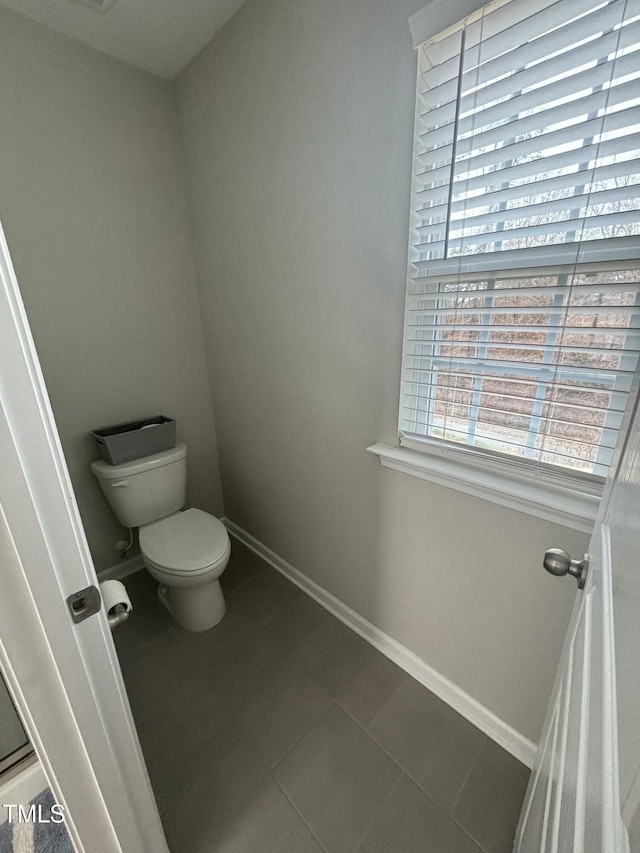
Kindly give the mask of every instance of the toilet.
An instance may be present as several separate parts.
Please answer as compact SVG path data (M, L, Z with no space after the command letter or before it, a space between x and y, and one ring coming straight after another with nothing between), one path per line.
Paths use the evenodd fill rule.
M161 601L177 622L188 631L204 631L218 624L225 614L225 603L219 580L229 560L231 548L228 534L223 524L214 516L195 508L183 510L186 500L186 469L187 449L184 443L178 443L175 448L120 465L112 465L102 460L95 461L90 465L110 505L121 524L129 528L138 527L140 549L145 567L159 583L158 594Z

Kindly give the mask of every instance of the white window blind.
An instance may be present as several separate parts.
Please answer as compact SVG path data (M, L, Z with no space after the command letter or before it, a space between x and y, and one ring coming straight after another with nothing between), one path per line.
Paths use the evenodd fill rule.
M402 438L465 446L535 465L599 476L607 474L640 346L640 0L498 0L419 48L412 233L400 420Z

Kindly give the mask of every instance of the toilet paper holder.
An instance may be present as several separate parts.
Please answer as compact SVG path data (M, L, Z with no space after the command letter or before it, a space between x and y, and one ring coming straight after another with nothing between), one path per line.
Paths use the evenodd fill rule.
M111 609L107 615L109 624L112 630L118 625L125 621L128 618L131 611L126 609L125 605L120 604Z
M76 624L99 612L103 605L106 612L109 624L112 630L127 619L133 608L125 587L120 581L107 581L99 584L100 590L94 585L90 586L71 594L67 599L67 603L72 620Z
M133 607L125 586L121 581L114 579L100 582L100 591L102 599L102 603L107 616L110 627L112 631L120 624L127 619Z

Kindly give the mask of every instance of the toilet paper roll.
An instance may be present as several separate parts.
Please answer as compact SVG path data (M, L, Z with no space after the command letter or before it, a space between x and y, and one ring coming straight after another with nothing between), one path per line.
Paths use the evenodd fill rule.
M116 580L108 580L100 584L103 606L107 614L110 626L113 628L127 618L133 607L124 584Z

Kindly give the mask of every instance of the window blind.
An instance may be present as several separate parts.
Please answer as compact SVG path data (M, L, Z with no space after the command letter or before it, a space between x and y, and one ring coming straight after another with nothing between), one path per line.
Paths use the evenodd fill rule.
M560 0L552 4L514 0L495 9L490 6L480 17L420 47L416 159L417 238L415 246L419 261L640 234L640 0L615 0L611 2Z
M423 440L446 447L460 445L527 464L589 476L607 475L640 348L640 0L555 0L499 0L419 47L413 190L413 223L407 303L400 422L402 442Z
M638 305L640 270L611 265L607 270L590 266L580 269L543 268L507 273L422 280L410 296L405 353L405 376L401 418L405 433L464 443L474 447L520 458L523 462L548 464L603 477L610 463L640 349L640 309Z

